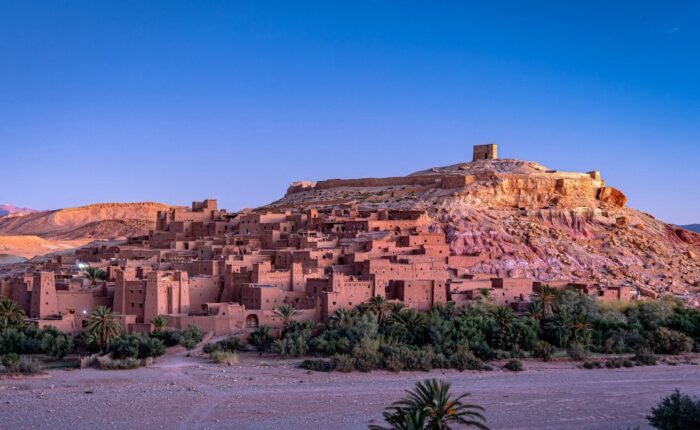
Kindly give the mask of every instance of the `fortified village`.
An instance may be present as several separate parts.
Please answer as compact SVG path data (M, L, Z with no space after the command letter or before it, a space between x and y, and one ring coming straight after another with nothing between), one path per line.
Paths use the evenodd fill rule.
M458 255L451 250L444 232L424 210L367 208L354 204L327 205L271 211L262 210L231 213L217 208L216 199L193 203L191 209L175 208L158 212L156 228L146 236L132 237L120 245L92 245L68 255L58 255L34 263L22 274L0 281L0 294L20 304L34 323L69 331L80 330L87 315L97 306L113 307L124 329L130 332L150 332L152 318L165 315L171 327L183 328L190 324L217 335L253 329L262 324L280 328L282 323L273 310L284 303L299 310L298 319L325 321L339 308L349 309L377 295L422 311L449 300L462 308L487 295L499 304L521 310L544 280L474 272L473 267L491 258L489 254ZM402 185L457 192L482 179L477 175L449 171L395 178L359 180L338 180L292 184L288 196L314 189ZM547 279L546 284L558 288L571 288L604 301L625 301L641 299L640 289L621 281L619 285L601 285L588 281ZM553 179L552 187L566 195L567 181L582 181L588 197L625 205L620 191L605 187L598 172L575 174L575 179ZM474 146L472 166L497 159L497 145ZM90 282L83 272L86 266L104 269L107 279Z

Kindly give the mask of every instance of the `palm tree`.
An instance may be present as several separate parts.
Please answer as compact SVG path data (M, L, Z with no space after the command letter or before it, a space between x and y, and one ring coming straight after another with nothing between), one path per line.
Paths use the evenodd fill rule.
M0 329L7 327L19 327L23 324L25 315L24 312L16 303L9 299L5 298L0 298Z
M537 293L533 294L533 302L539 302L542 308L544 317L548 317L552 315L554 311L555 303L558 295L557 290L545 284L543 284Z
M590 325L585 314L577 314L574 318L569 324L568 326L571 331L574 338L574 342L582 344L587 345L590 337Z
M390 302L388 305L388 309L391 314L397 314L399 313L406 308L405 304L401 302Z
M103 352L108 352L109 341L119 335L121 331L121 327L114 314L111 309L104 306L97 307L89 316L88 315L86 329L89 335L93 337L99 345Z
M274 315L282 319L283 323L283 327L281 335L282 339L286 333L293 318L294 317L299 314L299 311L295 309L292 305L287 304L283 304L274 310Z
M496 309L491 312L492 315L497 324L501 326L506 326L510 325L514 317L512 310L508 308L502 306L498 306Z
M388 309L388 303L383 296L377 295L372 297L366 302L368 309L374 313L377 317L377 321L378 325L381 325L385 313Z
M97 281L106 280L107 278L107 273L103 270L99 268L93 267L88 266L88 267L84 269L84 273L85 273L87 278L91 281L91 285L96 285Z
M541 320L544 316L544 311L542 305L543 304L539 301L536 300L531 302L528 306L527 311L527 315L532 318L537 320Z
M334 312L330 318L330 321L336 326L342 327L350 324L352 320L352 312L347 310L343 308L339 308Z
M425 321L425 314L416 311L416 310L408 308L403 310L402 312L392 314L389 318L393 322L395 322L404 325L409 331L413 331Z
M461 403L463 399L470 394L465 393L455 399L450 392L450 382L433 379L417 382L414 391L408 390L406 397L392 404L383 414L385 420L391 427L385 427L374 425L368 426L372 430L422 429L437 430L451 430L455 424L461 427L472 427L484 430L488 430L482 413L484 409L477 405Z
M168 321L163 315L159 315L150 320L154 327L154 332L159 333L164 331L167 327L169 322Z

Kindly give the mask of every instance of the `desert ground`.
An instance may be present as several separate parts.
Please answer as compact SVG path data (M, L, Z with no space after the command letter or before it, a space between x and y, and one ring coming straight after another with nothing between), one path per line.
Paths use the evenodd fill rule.
M677 388L686 393L700 395L700 366L689 364L613 369L584 370L571 363L546 363L525 361L526 371L514 373L498 369L486 372L431 371L427 372L318 373L296 368L297 361L284 361L271 357L259 357L253 353L242 353L239 365L231 367L207 363L204 358L186 356L181 352L164 356L151 367L123 371L81 370L53 370L39 377L0 380L0 429L127 429L360 429L380 419L383 408L398 398L419 379L435 377L451 381L456 392L470 391L472 401L485 407L489 426L493 429L607 429L648 428L644 416L659 399Z

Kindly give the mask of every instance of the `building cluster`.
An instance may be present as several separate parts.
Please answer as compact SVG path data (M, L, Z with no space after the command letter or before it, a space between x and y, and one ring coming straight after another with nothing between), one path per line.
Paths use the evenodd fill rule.
M40 263L33 263L24 274L0 281L0 296L9 297L25 309L28 316L40 326L52 325L67 331L80 329L87 315L98 306L109 306L116 312L124 328L132 332L151 331L150 320L159 315L165 315L172 327L183 328L190 324L218 335L265 324L275 327L282 324L274 309L285 303L298 309L298 318L325 322L339 308L349 309L378 295L418 310L427 310L437 304L454 301L457 306L467 306L487 295L501 305L518 309L528 302L538 284L531 279L495 278L487 274L473 274L470 269L489 255L451 255L445 236L424 212L412 210L365 210L352 206L321 210L229 213L218 209L215 199L192 203L191 209L177 208L159 212L155 229L148 236L133 237L121 245L100 245L83 248L70 255L58 255ZM606 288L572 283L573 288L605 300L630 300L629 288ZM84 270L87 266L105 270L106 280L89 280Z

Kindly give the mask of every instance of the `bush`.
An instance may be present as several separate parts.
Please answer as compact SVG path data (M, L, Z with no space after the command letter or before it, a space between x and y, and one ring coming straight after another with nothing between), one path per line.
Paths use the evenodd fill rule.
M269 327L265 325L257 327L251 335L249 343L254 346L259 353L268 352L271 348L274 342L274 337L271 335Z
M295 332L287 332L284 338L274 341L272 348L274 351L282 355L290 355L296 357L302 356L308 352L309 348L308 343L310 336L310 332L306 330Z
M200 329L192 325L188 325L187 328L180 333L181 337L179 343L182 346L188 351L188 355L191 350L195 348L198 343L202 341L203 335Z
M663 327L661 327L653 331L649 336L649 345L654 352L660 354L678 354L684 352L692 351L693 347L693 339L686 335L680 332Z
M634 367L635 365L634 361L633 361L629 359L624 359L622 363L622 366L628 368Z
M203 350L204 353L210 354L216 351L224 351L233 352L241 349L242 347L240 340L237 336L229 336L227 339L216 342L211 342L204 345Z
M672 394L665 398L656 406L652 408L651 415L647 416L647 419L651 425L660 430L673 430L700 429L700 400L691 397L687 395L683 395L677 390Z
M134 358L116 359L112 359L108 357L103 357L98 359L99 367L102 370L120 370L135 369L140 367L140 361Z
M177 330L166 330L164 331L151 333L150 337L158 339L162 341L166 347L171 347L177 345L179 345L182 338L181 332Z
M510 359L503 367L511 371L518 372L524 370L524 367L522 362L518 359Z
M42 332L40 336L41 340L41 350L46 354L56 359L60 360L73 350L74 346L74 342L72 336L62 332L51 326L47 326Z
M301 361L299 367L304 369L322 372L329 372L333 370L334 366L332 360L318 359L309 359Z
M114 359L124 359L128 358L143 359L150 357L157 357L163 355L165 351L165 344L159 339L139 334L122 334L110 342L110 350Z
M534 348L533 354L536 358L540 358L544 361L550 361L554 350L554 347L549 343L545 341L538 341Z
M478 358L464 345L460 345L452 356L450 356L449 361L450 367L457 369L461 371L468 370L482 370L484 366L483 362Z
M605 362L605 367L611 369L615 368L619 368L623 366L623 359L619 358L614 358L610 359Z
M32 374L39 373L39 366L37 360L31 357L25 356L20 356L13 353L0 356L0 373L7 374Z
M633 360L639 365L657 365L657 358L650 350L645 348L641 348L634 354Z
M568 356L574 360L579 361L583 361L588 357L589 353L585 346L579 343L572 343L567 351Z
M238 355L236 352L224 350L215 350L210 354L210 358L212 362L219 364L225 364L229 366L237 365L238 361Z
M378 342L364 339L354 347L351 354L355 361L354 368L363 372L367 372L381 367L382 363L383 357L378 350Z
M355 359L347 354L338 354L333 357L333 361L334 369L340 372L348 373L353 371L355 368Z
M443 355L436 354L431 347L427 347L419 349L411 348L404 346L393 346L389 347L382 347L381 349L384 356L384 367L389 370L393 371L410 370L419 370L428 371L435 367L446 367L446 361Z
M600 362L592 361L587 361L583 363L583 367L586 369L593 369L602 368L603 366Z

